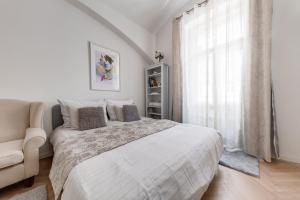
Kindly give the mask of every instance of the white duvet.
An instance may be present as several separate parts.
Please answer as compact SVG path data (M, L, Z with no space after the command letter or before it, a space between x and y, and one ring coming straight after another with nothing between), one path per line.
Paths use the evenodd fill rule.
M222 140L215 130L193 125L181 124L174 127L140 139L94 157L84 161L72 169L65 183L62 195L62 200L149 200L199 200L202 196L213 178L218 168L218 164L223 148ZM57 128L51 140L62 140L70 134L76 134L77 131L59 128Z

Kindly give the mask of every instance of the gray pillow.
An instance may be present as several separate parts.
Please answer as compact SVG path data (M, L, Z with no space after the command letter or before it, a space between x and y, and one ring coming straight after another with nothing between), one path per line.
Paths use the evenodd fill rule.
M86 107L84 108L79 108L78 111L79 129L80 131L86 130L98 128L106 126L105 115L104 111L102 107Z
M123 105L122 110L124 122L126 122L137 121L141 119L139 115L138 110L136 106L137 105Z

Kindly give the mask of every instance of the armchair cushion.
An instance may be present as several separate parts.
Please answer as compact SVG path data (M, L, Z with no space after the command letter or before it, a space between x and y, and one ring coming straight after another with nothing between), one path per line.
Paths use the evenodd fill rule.
M44 130L40 128L27 128L25 138L23 142L23 150L24 152L28 145L31 145L38 149L40 147L45 143L46 139L46 134Z
M23 162L24 158L23 151L22 153L22 148L23 140L16 140L8 142L0 143L0 169L18 164Z

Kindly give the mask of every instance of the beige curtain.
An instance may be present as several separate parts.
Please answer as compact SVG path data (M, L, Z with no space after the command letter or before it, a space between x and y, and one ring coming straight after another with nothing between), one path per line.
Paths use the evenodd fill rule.
M245 152L255 156L259 156L269 162L271 162L272 153L277 147L276 135L272 134L272 104L271 81L271 42L272 20L272 0L249 0L249 20L250 24L249 31L249 51L247 55L248 59L246 64L246 68L244 76L244 115L244 120L243 124L244 128L244 135L243 139L244 146L243 148Z
M247 7L247 13L246 20L245 29L246 36L243 40L242 49L246 49L243 56L242 74L241 115L240 130L234 133L239 136L234 138L239 145L240 149L247 153L264 159L270 163L272 156L278 157L278 144L276 132L276 124L274 120L274 109L272 101L271 71L271 44L272 22L272 14L273 0L250 0L244 2L243 6L249 3ZM182 122L183 95L182 76L182 53L180 50L184 34L181 34L181 30L184 25L182 21L178 20L173 20L173 59L171 84L172 98L172 120ZM210 0L210 4L217 1ZM231 111L228 115L233 116ZM229 3L232 1L226 1Z
M172 63L173 61L171 72L172 72L171 77L171 89L172 107L171 112L172 120L179 122L182 122L182 69L181 54L180 50L181 46L181 21L179 18L178 20L174 19L173 23L172 42L172 46L173 54Z

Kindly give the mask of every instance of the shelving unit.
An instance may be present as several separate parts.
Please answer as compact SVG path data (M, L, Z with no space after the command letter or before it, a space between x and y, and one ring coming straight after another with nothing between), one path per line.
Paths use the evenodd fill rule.
M145 69L145 75L146 97L146 116L151 118L160 119L168 119L169 117L169 108L168 104L169 100L168 101L169 96L168 75L168 67L166 64L162 63L158 63L150 66Z

